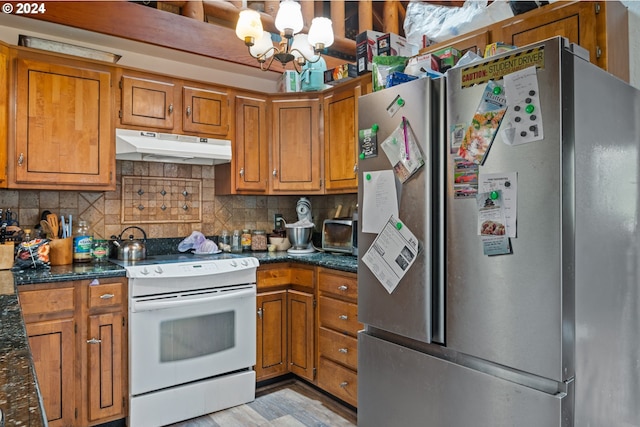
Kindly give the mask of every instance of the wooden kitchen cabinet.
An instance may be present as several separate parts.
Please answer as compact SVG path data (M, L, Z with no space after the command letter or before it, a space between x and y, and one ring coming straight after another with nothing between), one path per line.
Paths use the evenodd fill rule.
M282 375L288 372L287 357L287 290L280 290L271 292L260 292L257 296L257 348L255 369L257 382Z
M227 137L230 132L229 119L229 107L228 94L226 89L208 85L204 85L160 75L155 75L125 71L120 80L120 107L119 114L121 126L128 128L137 128L143 130L156 130L160 132L194 134L206 137Z
M8 187L15 188L86 190L115 190L115 145L112 123L112 69L102 64L33 53L29 51L16 49L14 88L15 108L10 123L15 123L15 128L9 125L8 164Z
M293 266L288 263L259 266L257 274L257 303L258 307L257 326L257 362L255 366L257 381L273 378L290 372L310 381L314 381L315 368L315 296L314 292L315 278L314 268L310 266Z
M174 118L176 114L176 101L174 96L175 86L174 82L168 78L161 80L155 76L146 78L126 75L121 78L121 102L120 119L122 124L142 127L173 130L174 126Z
M237 94L235 98L235 137L233 141L233 152L231 162L215 166L216 178L215 182L216 194L264 194L268 193L269 173L269 128L267 120L268 104L267 98L251 94Z
M447 46L452 46L464 52L470 48L484 56L484 47L489 43L502 42L520 47L556 36L565 37L589 51L590 61L625 81L629 82L629 53L628 16L626 7L619 1L564 1L553 3L493 24L471 32L422 49L421 53L432 52Z
M82 351L83 359L83 383L87 387L81 394L84 400L82 406L85 425L93 425L116 419L124 418L127 414L125 401L127 378L126 326L127 312L127 285L125 279L97 279L90 283L84 282L81 288L83 299L87 301L85 319L82 323L84 333L80 343L86 348Z
M272 172L270 189L272 194L323 194L322 179L323 161L322 157L320 133L320 100L316 98L280 98L272 100L272 131L271 164Z
M319 267L317 273L318 295L318 348L318 366L317 385L332 394L353 406L357 406L357 333L364 326L357 321L357 274L344 272Z
M19 299L25 322L38 380L50 426L90 426L125 418L127 414L126 399L128 386L127 375L127 338L126 329L127 307L126 280L122 278L102 279L19 286Z
M357 130L358 104L358 99L361 94L361 85L357 82L348 84L325 95L324 100L324 152L325 168L324 172L325 192L330 193L338 192L342 193L349 192L357 192L358 182L357 178L358 152L358 134Z
M38 382L49 426L54 427L76 425L77 394L76 354L77 342L75 332L76 291L72 283L67 283L50 289L35 289L32 285L27 291L25 286L19 287L19 298Z

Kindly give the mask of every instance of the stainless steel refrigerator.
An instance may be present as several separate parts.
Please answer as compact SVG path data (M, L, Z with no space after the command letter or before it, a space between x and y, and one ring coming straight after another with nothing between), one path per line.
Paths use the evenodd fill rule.
M493 426L640 426L640 301L639 202L640 92L588 62L582 49L556 37L479 63L450 70L444 79L412 81L359 98L359 130L369 130L377 124L377 155L370 149L359 162L359 209L358 320L365 325L358 342L358 422L359 426ZM478 191L482 195L483 177L504 174L515 178L516 209L510 213L512 226L506 252L492 253L478 229L481 212L472 187L460 186L459 168L468 164L458 158L459 131L471 123L490 80L502 84L506 75L523 68L527 61L535 65L534 116L544 137L516 144L507 130L519 116L510 100L498 132L477 169ZM361 184L375 171L392 170L392 164L379 145L397 128L401 115L407 118L424 155L425 165L403 183L395 177L399 219L420 241L422 249L391 293L363 259L379 234L361 229L381 211L362 209L376 192ZM531 120L531 111L520 110L521 119Z

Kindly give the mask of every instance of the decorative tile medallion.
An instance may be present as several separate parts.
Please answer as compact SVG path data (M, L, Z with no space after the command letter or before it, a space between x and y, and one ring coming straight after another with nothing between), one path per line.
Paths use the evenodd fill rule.
M185 223L202 221L202 181L198 179L174 178L150 178L134 176L122 176L122 203L121 220L122 224L159 223Z

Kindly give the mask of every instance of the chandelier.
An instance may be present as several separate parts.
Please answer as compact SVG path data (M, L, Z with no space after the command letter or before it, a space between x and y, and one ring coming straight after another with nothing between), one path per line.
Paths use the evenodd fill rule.
M269 32L263 30L259 12L251 9L246 9L240 12L236 28L236 35L242 40L248 48L250 55L258 61L262 70L267 72L275 59L285 66L292 61L296 71L300 72L302 66L307 62L314 63L320 61L320 51L333 44L334 38L331 19L321 17L313 18L308 34L300 33L304 25L300 4L292 0L284 0L280 3L275 22L276 28L280 31L281 39L277 46L274 46Z

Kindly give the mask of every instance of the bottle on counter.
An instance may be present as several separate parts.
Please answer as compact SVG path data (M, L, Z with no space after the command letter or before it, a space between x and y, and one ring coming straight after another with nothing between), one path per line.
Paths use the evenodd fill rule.
M91 262L92 238L89 232L89 227L87 221L83 220L79 220L77 228L74 230L73 239L73 263L84 263Z
M252 237L251 230L247 229L243 229L242 232L241 237L241 241L242 251L246 252L251 251L251 245Z
M234 230L232 235L231 238L231 252L235 253L239 253L242 252L241 235L241 234L240 230Z

